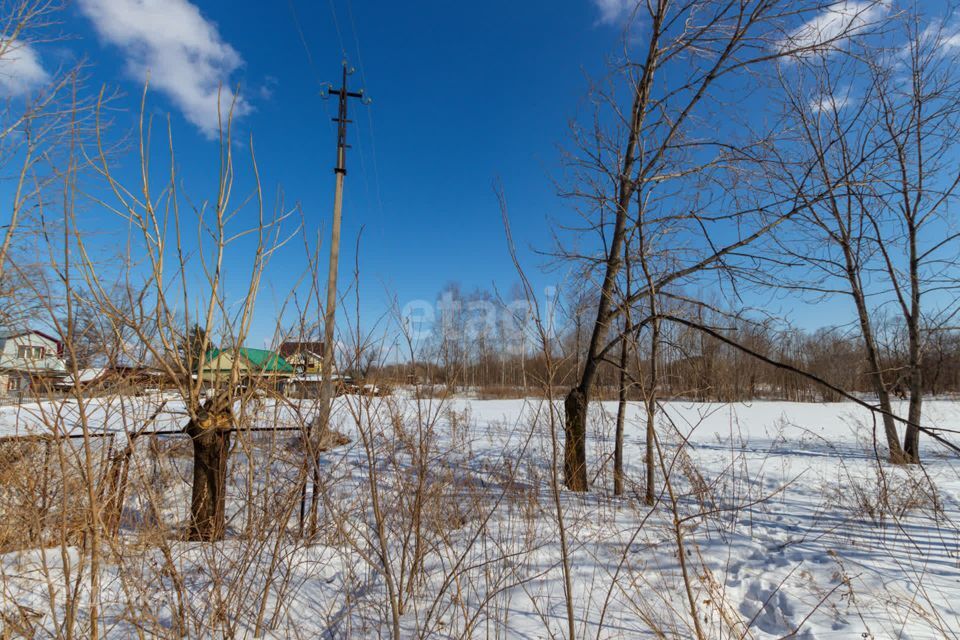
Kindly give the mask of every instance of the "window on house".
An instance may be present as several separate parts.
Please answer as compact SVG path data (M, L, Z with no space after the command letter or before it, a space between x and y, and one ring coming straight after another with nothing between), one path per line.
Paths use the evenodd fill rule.
M18 358L38 360L43 358L44 354L44 348L40 346L24 345L18 345Z
M21 378L13 376L8 379L7 386L7 391L19 391L21 384Z

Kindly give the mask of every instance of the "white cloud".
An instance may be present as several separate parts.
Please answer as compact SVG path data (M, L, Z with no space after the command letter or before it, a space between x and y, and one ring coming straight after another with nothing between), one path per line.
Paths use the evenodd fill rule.
M259 97L265 100L269 100L273 98L274 92L276 87L279 83L279 81L276 77L267 75L265 78L263 84L261 84L258 90Z
M927 25L920 36L920 42L925 45L934 46L944 53L950 52L960 47L960 25L954 24L948 28L944 25L942 21L934 21ZM909 46L904 46L904 54L909 50Z
M824 95L814 99L810 103L810 108L814 113L831 112L836 112L844 108L850 101L849 95Z
M197 7L187 0L79 0L79 8L93 23L101 39L120 48L124 53L128 75L138 81L145 81L149 73L150 86L167 95L188 121L195 125L210 139L218 134L218 114L226 118L235 95L229 86L229 77L243 62L237 51L222 39L215 25L204 18ZM250 106L238 96L233 115L238 116L249 112Z
M44 69L34 48L28 44L13 40L0 43L0 95L7 97L20 96L28 93L32 90L49 82L50 76Z
M593 0L593 1L600 13L599 23L604 24L619 24L631 16L637 5L637 0Z
M786 37L780 44L781 50L797 48L814 48L822 54L837 49L846 37L862 31L882 18L890 9L890 0L858 0L841 0L825 8Z

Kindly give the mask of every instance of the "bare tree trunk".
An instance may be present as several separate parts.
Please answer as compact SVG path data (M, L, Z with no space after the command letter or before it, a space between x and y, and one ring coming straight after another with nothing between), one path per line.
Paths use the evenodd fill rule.
M194 454L193 485L192 489L190 539L202 541L217 541L222 539L225 531L225 506L227 463L230 444L230 424L223 425L219 424L204 425L205 421L211 419L202 417L197 420L191 420L186 427L186 433L192 438ZM229 412L224 412L219 415L229 417ZM224 421L223 416L217 422Z
M623 444L624 426L628 392L628 384L629 342L633 327L629 308L626 309L625 316L624 337L621 342L621 349L619 367L619 398L616 424L614 462L614 495L619 496L623 494ZM630 255L628 242L624 252L626 278L625 287L626 298L629 298L632 292Z
M910 393L907 425L904 438L903 453L907 462L916 464L920 462L919 445L919 427L922 416L923 382L922 375L922 354L920 320L920 287L919 264L917 246L917 230L912 215L908 219L908 227L910 251L910 275L911 305L910 312L907 316L909 343Z
M637 82L634 93L628 135L617 180L617 193L614 228L607 255L603 282L600 291L596 319L593 325L589 346L579 384L568 393L565 402L565 483L572 491L587 491L585 438L587 411L589 396L602 355L602 344L606 338L613 315L613 298L616 287L616 279L621 271L629 207L637 185L634 176L640 134L657 64L660 29L665 10L662 2L655 13L646 61L641 78Z
M564 429L565 433L564 448L564 481L567 487L574 491L587 491L588 487L587 481L585 440L586 430L586 416L589 399L588 398L589 384L585 390L581 385L572 389L565 398L564 406L565 414Z
M652 323L650 362L649 365L650 373L648 386L645 395L646 419L646 454L645 458L646 474L645 503L650 506L654 505L655 467L655 440L656 436L655 425L657 401L657 392L659 381L658 363L660 331L660 322L656 315L655 294L651 294L651 303L654 317Z
M646 236L646 230L641 228L639 235L639 258L648 293L650 317L652 318L648 381L644 396L646 412L646 453L645 458L646 472L645 503L651 507L654 503L656 429L655 424L659 375L658 364L660 333L658 294L650 264L650 243ZM640 223L642 226L646 211L641 203L639 207Z
M619 496L623 495L623 441L625 417L627 402L627 377L628 355L628 343L625 338L621 343L619 382L619 398L616 425L614 455L614 495ZM629 326L626 331L629 332Z
M906 460L904 451L900 445L888 388L883 379L881 362L873 331L870 316L857 274L851 273L851 267L848 266L848 276L858 314L859 321L870 372L871 383L878 398L891 463L900 464Z
M919 426L922 415L922 400L923 396L922 381L922 372L918 366L912 371L908 415L908 424L905 431L903 453L906 462L916 464L920 462L919 445L919 437L920 433Z

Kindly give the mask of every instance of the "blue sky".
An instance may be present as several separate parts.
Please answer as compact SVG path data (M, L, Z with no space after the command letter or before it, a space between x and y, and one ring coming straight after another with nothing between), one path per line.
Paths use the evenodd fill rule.
M324 81L338 81L344 55L358 71L350 78L352 89L364 88L374 101L370 107L352 103L340 283L350 282L360 227L361 316L368 327L388 310L390 301L434 300L445 283L457 282L465 292L480 287L508 293L518 280L509 257L493 184L501 180L509 202L514 237L537 292L562 283L567 273L543 270L547 260L533 250L550 250L554 223L574 220L570 202L557 197L555 180L563 182L560 147L571 145L570 121L591 114L587 96L591 79L604 75L608 59L621 53L624 12L632 0L598 0L383 3L370 0L281 0L277 2L237 2L225 0L75 0L58 19L61 38L24 47L11 75L0 75L0 90L16 95L73 59L88 59L88 91L118 90L122 95L112 103L115 136L135 131L143 82L150 77L147 113L155 118L155 185L165 178L163 119L170 116L185 206L214 198L219 147L215 139L217 91L227 101L237 89L235 202L250 194L250 139L254 147L268 207L281 189L287 210L299 202L309 235L321 234L324 271L334 185L334 102L321 100ZM273 336L279 306L307 265L303 243L296 240L277 253L268 269L249 343L259 346ZM107 254L118 249L126 231L116 219L88 200L81 219ZM225 268L228 297L244 291L253 245L248 238L234 246ZM805 310L780 296L771 303L794 309L792 319L803 324L824 324L824 304ZM138 178L135 154L128 154L117 166L117 175L132 187ZM256 213L247 207L233 223L236 230L251 225ZM763 110L748 100L741 115L747 120Z
M563 220L568 204L556 198L553 180L561 177L558 147L569 143L568 124L584 108L589 76L602 73L606 59L621 43L615 3L586 0L466 3L452 2L388 3L359 0L253 2L168 0L141 4L132 0L81 0L69 8L61 27L69 39L35 48L44 67L75 55L89 58L90 85L117 88L125 95L116 102L116 131L134 128L146 71L152 79L147 109L155 116L171 115L181 177L192 202L212 197L217 155L209 93L213 82L239 88L239 116L236 121L238 196L249 175L246 139L252 134L268 201L282 187L288 205L300 201L309 227L321 230L326 244L331 213L335 135L332 122L335 103L320 100L321 82L338 80L343 51L357 71L350 79L354 89L363 86L374 101L370 107L352 104L344 225L341 282L351 278L356 237L363 224L361 256L363 311L368 320L382 314L389 300L433 299L444 283L508 290L518 280L509 259L492 183L501 179L509 200L515 237L539 290L563 276L538 270L543 261L528 249L551 247L550 220ZM302 244L294 243L277 256L269 272L251 342L260 342L272 332L271 300L283 299L305 262ZM245 271L228 267L227 276L241 286ZM177 40L185 42L189 60L176 60ZM118 174L136 179L131 157ZM102 214L89 204L88 220L99 221Z

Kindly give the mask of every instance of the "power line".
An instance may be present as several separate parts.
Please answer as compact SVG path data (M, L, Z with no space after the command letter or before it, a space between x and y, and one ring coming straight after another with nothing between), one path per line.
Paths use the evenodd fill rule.
M377 210L382 219L383 207L379 179L379 172L373 120L372 115L372 108L368 108L367 111L373 168L374 188L377 200ZM358 68L360 72L361 80L363 86L367 86L367 82L362 57L360 43L353 12L351 0L346 0L348 15L356 51ZM363 165L363 155L361 150L361 164Z
M304 50L313 79L322 87L326 88L329 83L323 82L319 74L309 45L302 27L300 19L293 0L288 0L288 4L295 27ZM333 127L325 101L323 106L324 114L324 119L330 132L332 133ZM325 90L322 96L327 97Z
M311 51L307 42L295 7L294 0L288 0L288 5L299 37L305 52L311 72L319 82L319 75L317 71Z
M295 28L307 59L311 74L322 87L326 88L330 84L321 81L312 51L306 37L294 0L288 0L288 4ZM373 168L373 178L377 209L381 217L383 209L379 178L379 170L372 114L369 109L367 112ZM347 1L347 10L362 84L366 86L366 77L362 57L359 38L351 2ZM334 0L328 0L328 4L340 47L340 52L343 59L343 64L347 64L348 56ZM369 194L369 187L365 156L361 145L358 150L362 173L367 193ZM325 104L324 113L328 128L332 131L332 124ZM324 91L324 98L328 93Z
M342 35L339 22L336 11L334 0L328 0L328 2L331 12L334 24L341 50L342 57L346 62L347 54Z

